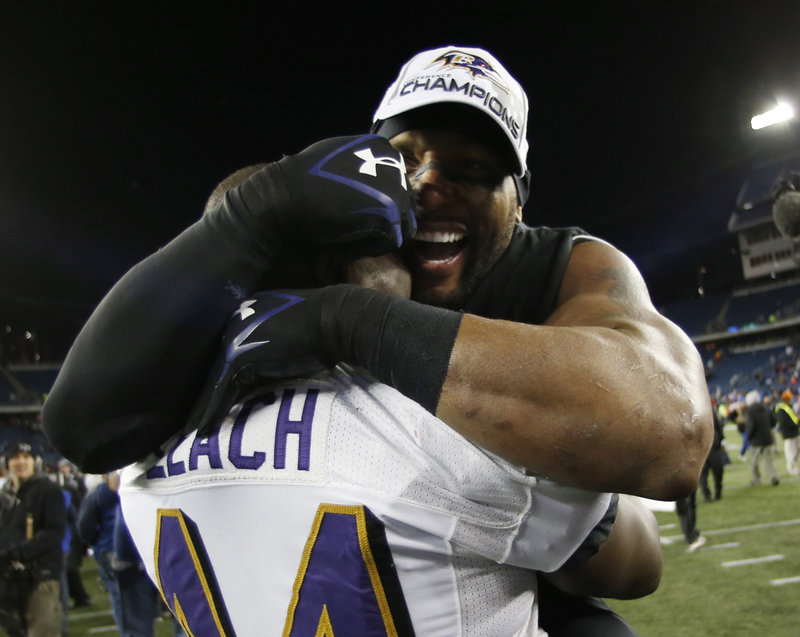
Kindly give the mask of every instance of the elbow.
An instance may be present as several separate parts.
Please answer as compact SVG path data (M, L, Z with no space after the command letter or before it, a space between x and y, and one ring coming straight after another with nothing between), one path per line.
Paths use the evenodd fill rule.
M82 427L77 416L69 417L69 410L65 410L51 395L44 404L42 412L42 427L44 435L52 447L84 473L98 474L104 472L103 467L98 466L93 459L93 445L96 437L89 432L86 427Z
M140 452L141 439L121 440L110 435L113 430L114 420L101 421L93 425L88 423L87 419L61 402L58 397L50 395L44 405L42 412L42 428L45 436L52 447L84 473L93 474L100 474L121 468L137 459L135 453Z
M165 410L164 418L159 418L136 405L134 409L126 409L130 402L121 399L122 407L107 402L86 400L81 403L74 396L78 391L71 392L62 390L51 392L42 409L42 428L49 443L65 458L71 461L84 473L101 474L120 469L153 453L158 453L159 447L178 431L186 419L182 412Z
M655 592L658 588L660 584L663 571L663 560L659 559L656 565L654 565L650 574L640 582L637 598L647 596Z
M702 447L697 448L693 445L690 452L683 446L676 446L674 451L665 454L655 482L644 496L655 500L674 501L688 497L697 489L702 468L705 462L705 456L702 452Z
M102 433L98 427L87 424L91 421L87 416L94 408L94 403L84 390L83 382L72 382L73 377L82 380L80 375L65 375L61 372L43 405L41 415L41 422L43 433L51 446L84 473L102 473L88 463L87 458Z
M647 568L642 569L637 577L633 578L617 591L613 598L623 600L630 600L642 598L652 594L657 590L660 584L663 570L663 562L660 558L660 551L659 554L659 559L651 561Z
M681 475L670 476L670 479L665 481L657 486L649 497L654 500L675 501L689 496L696 490L700 477L696 477L688 472L682 472Z
M54 389L47 398L42 408L41 421L43 433L51 446L65 458L75 464L81 471L85 471L83 464L83 458L79 452L82 437L76 434L74 419L70 417L71 410L61 397L61 393Z
M660 469L653 475L654 481L647 497L658 500L673 501L689 496L697 489L702 469L708 456L713 439L713 419L709 409L689 419L669 423L664 430L674 432L660 445L661 451L656 464Z
M627 536L626 543L635 547L627 553L627 557L630 561L628 568L622 568L629 575L623 578L615 596L619 599L637 599L654 593L660 585L663 569L663 554L661 548L660 534L658 522L654 514L639 500L622 495L620 499L620 507L629 520L638 518L639 522L632 527L638 531L636 535Z
M648 596L655 592L658 588L661 581L663 570L663 556L660 546L660 539L658 539L658 529L656 524L655 530L656 536L655 540L658 548L649 552L649 557L645 559L645 564L640 568L637 576L631 580L624 593L619 599L636 599Z

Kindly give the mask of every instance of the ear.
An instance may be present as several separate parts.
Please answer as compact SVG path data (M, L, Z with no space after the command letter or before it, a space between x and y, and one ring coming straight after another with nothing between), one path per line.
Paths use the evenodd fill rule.
M512 175L517 189L518 201L521 206L524 206L527 201L530 192L531 176L530 171L526 170L524 175L521 177L516 175Z

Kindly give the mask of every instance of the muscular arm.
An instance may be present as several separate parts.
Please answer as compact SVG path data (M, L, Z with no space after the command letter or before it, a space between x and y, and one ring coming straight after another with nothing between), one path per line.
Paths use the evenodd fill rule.
M233 321L225 338L243 345L208 396L215 396L201 409L209 423L218 419L236 387L231 377L270 379L286 377L289 352L292 363L309 359L316 365L339 361L360 366L425 407L469 440L539 475L572 487L674 500L695 488L712 439L711 408L699 355L687 337L653 308L642 279L629 259L605 243L581 243L573 250L554 310L543 326L461 314L351 285L292 292L293 297L303 301L274 313L274 295L267 293L254 302L252 318Z
M657 521L651 512L636 498L624 495L619 498L617 517L606 540L595 555L584 564L576 568L565 568L545 576L560 589L574 595L584 595L623 599L633 599L647 595L655 591L660 581L662 568L662 556Z
M555 310L544 325L530 325L464 315L454 346L436 415L469 439L535 473L563 483L587 489L628 493L671 501L694 489L713 437L710 407L703 368L698 353L687 336L654 309L640 275L630 260L614 248L599 242L584 242L574 248Z
M43 408L43 429L52 445L86 472L100 473L121 467L148 454L182 428L215 356L226 321L244 297L266 281L274 286L309 284L309 248L333 244L346 246L352 256L383 254L399 246L413 227L413 202L403 176L394 168L362 172L360 152L400 158L385 139L370 135L327 139L274 164L240 170L222 183L204 216L159 251L135 266L114 286L89 319L73 345Z

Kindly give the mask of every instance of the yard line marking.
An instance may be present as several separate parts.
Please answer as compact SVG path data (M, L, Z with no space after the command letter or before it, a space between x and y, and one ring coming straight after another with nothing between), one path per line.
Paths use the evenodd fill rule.
M777 527L796 525L800 524L800 519L793 519L795 520L790 520L768 523L764 523L752 525L707 531L702 532L705 535L719 535L723 534L743 531L758 530Z
M666 524L658 526L660 530L668 530L672 529L677 528L677 524L676 523L672 523L670 524Z
M89 634L93 634L100 633L117 631L118 629L116 625L108 626L90 628L88 631Z
M800 519L796 519L790 520L769 523L765 523L724 529L719 529L707 531L702 531L702 534L708 536L721 535L729 533L756 530L760 530L777 527L796 525L800 524ZM668 543L684 536L680 535L663 537Z
M94 611L77 612L69 611L69 621L73 620L90 618L104 616L108 615L112 615L112 611L109 608L108 610Z
M728 543L711 545L707 545L704 549L721 549L736 548L740 546L740 542L732 542Z
M762 563L766 562L779 561L784 559L784 555L777 554L775 555L771 555L758 558L754 558L724 562L722 564L723 568Z
M777 586L794 583L800 583L800 576L796 576L794 577L782 578L770 580L770 584Z

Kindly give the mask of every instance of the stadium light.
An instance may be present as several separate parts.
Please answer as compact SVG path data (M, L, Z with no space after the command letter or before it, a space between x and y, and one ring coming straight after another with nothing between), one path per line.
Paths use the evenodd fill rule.
M751 129L758 130L792 118L794 117L794 112L791 106L785 102L780 102L773 109L757 115L751 118Z

